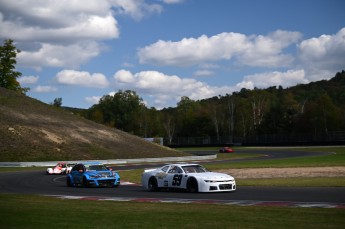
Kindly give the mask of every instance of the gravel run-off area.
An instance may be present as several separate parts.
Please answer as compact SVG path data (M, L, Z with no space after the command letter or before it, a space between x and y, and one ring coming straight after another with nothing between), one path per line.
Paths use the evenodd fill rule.
M307 177L305 178L313 177L345 177L345 166L339 166L335 167L308 167L286 168L250 168L238 169L216 170L219 172L229 174L234 177L242 179L249 178L278 178L301 177Z

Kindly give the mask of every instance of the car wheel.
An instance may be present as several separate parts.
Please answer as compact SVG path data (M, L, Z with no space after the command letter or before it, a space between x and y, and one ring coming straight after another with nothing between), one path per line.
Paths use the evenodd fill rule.
M68 187L72 187L73 186L71 180L71 178L69 177L67 177L67 185Z
M198 184L195 178L190 178L189 180L188 178L187 185L187 191L193 193L199 192L198 191Z
M82 182L83 187L88 187L89 185L88 181L87 181L86 177L83 177L83 184Z
M157 181L155 177L151 177L148 182L148 189L151 191L158 191L158 185Z

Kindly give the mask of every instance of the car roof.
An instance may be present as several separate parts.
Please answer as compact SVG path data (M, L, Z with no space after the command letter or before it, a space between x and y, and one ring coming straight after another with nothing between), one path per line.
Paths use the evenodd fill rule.
M191 163L180 163L176 164L167 164L170 166L201 166L199 164Z

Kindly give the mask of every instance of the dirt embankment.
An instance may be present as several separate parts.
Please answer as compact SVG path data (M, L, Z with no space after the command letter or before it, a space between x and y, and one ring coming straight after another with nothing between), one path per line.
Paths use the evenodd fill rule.
M249 178L273 178L306 177L345 177L345 166L338 166L336 167L309 167L287 168L254 168L236 169L218 170L218 172L229 174L236 178L244 179Z

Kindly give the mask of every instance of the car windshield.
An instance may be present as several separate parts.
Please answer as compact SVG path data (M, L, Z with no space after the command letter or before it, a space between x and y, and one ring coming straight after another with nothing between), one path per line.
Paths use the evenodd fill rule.
M86 169L89 170L101 171L108 170L108 168L104 165L85 165Z
M187 173L201 173L208 172L207 169L200 165L189 165L187 166L182 166L182 167L186 174Z

